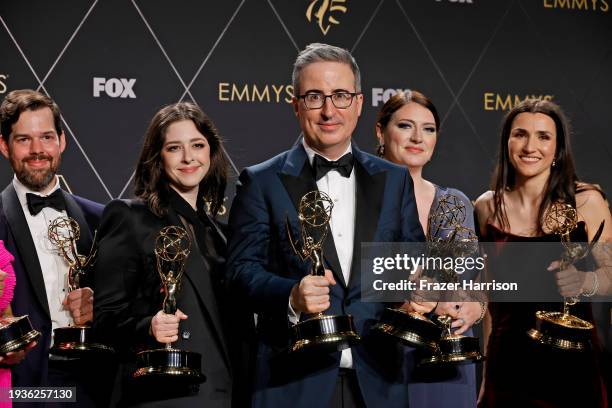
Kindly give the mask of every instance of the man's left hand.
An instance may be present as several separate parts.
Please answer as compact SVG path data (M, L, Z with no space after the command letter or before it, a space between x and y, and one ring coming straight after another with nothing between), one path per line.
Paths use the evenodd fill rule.
M66 297L64 301L64 306L70 313L76 325L82 325L93 320L93 290L87 287L71 291Z

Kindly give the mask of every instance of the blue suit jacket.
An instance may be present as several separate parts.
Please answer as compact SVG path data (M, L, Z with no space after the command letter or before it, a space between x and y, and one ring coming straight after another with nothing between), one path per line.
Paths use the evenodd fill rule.
M294 237L300 237L296 209L302 195L317 188L303 145L297 145L292 149L258 165L245 169L242 173L229 218L230 236L229 242L228 277L258 316L258 344L253 402L254 407L270 407L287 406L300 407L325 406L331 398L338 374L340 353L287 353L290 337L287 309L291 288L309 273L309 263L303 262L294 254L287 236L286 223L288 218ZM424 241L413 192L412 181L406 169L360 151L353 143L356 178L356 212L353 262L349 282L344 282L331 233L324 244L324 257L328 268L332 270L338 283L331 288L329 314L352 314L363 343L352 348L353 360L363 397L368 406L406 407L408 403L408 373L403 346L395 343L381 344L375 336L369 336L370 327L376 323L386 304L361 302L360 256L361 242Z
M33 327L42 333L36 348L30 351L21 363L12 368L12 383L14 387L37 386L46 385L47 381L49 349L52 337L50 315L43 276L35 247L27 222L17 195L11 182L0 195L0 239L4 241L7 250L15 256L14 268L16 276L16 284L13 299L11 305L14 316L28 315ZM80 254L88 254L92 244L92 235L101 217L103 205L63 192L67 208L67 214L78 222L80 229L80 238L77 245Z

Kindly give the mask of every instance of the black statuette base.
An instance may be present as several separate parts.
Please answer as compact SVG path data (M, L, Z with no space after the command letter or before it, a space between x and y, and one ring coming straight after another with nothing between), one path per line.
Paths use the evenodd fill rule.
M479 339L475 337L451 334L443 337L438 342L439 348L439 352L423 359L420 364L424 365L447 364L469 364L485 360L480 351Z
M292 352L305 351L331 352L344 350L356 344L361 340L355 329L351 315L328 315L320 314L298 323L292 327L292 342L289 350Z
M527 333L532 339L538 341L539 343L554 347L558 349L569 351L584 351L590 348L590 342L594 326L590 323L575 316L558 312L552 312L538 311L536 314L536 327L529 330Z
M408 312L401 309L392 309L388 308L384 310L380 320L372 329L379 333L391 336L400 341L410 346L417 347L422 347L434 352L438 352L438 345L437 343L441 336L442 330L439 326L421 314L414 312Z
M41 333L32 328L28 315L18 317L10 318L5 318L0 321L0 355L20 350L26 347L26 346L40 337Z
M58 328L53 330L54 336L53 346L50 350L51 354L62 356L79 358L86 357L113 355L115 350L111 347L103 344L96 341L95 337L90 326L83 325L81 326L74 326Z
M156 380L161 379L163 383L169 384L175 381L184 384L199 384L204 382L206 378L201 371L201 362L202 358L199 353L189 351L173 349L160 349L143 351L138 353L136 357L136 362L137 370L133 373L133 378L139 380Z

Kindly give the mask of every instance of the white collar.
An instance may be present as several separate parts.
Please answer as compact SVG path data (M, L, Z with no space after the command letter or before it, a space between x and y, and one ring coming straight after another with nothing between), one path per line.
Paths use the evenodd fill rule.
M19 200L22 205L27 205L26 194L30 193L41 196L47 196L51 194L60 188L59 178L55 175L55 185L47 194L43 194L39 192L31 190L22 183L17 179L16 175L15 175L12 182L15 190L17 194Z
M318 152L313 149L306 143L305 138L302 138L302 144L306 152L309 162L312 166L315 154L317 154L325 158L326 160L331 161L333 161L323 154ZM350 142L347 148L343 154L338 157L341 157L350 152L352 152L352 142Z

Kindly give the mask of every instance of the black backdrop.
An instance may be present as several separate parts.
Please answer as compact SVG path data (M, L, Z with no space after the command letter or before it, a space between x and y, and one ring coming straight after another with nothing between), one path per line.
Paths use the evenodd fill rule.
M474 200L487 187L495 157L501 117L512 105L528 96L553 99L564 107L575 129L573 144L580 177L597 183L612 195L612 146L611 129L612 59L612 0L177 0L171 1L137 0L1 0L0 5L0 98L12 89L33 88L48 93L62 108L68 147L63 157L62 174L72 192L102 202L130 195L134 164L147 123L160 106L181 100L194 100L212 117L225 139L234 177L244 167L266 159L291 146L301 134L289 103L292 93L290 85L291 67L298 50L313 41L327 42L352 50L362 70L365 105L355 136L359 147L374 151L374 118L383 98L395 89L418 89L432 98L442 115L442 130L434 158L424 175L438 184L458 187ZM0 186L6 185L13 175L7 162L0 159ZM603 318L603 335L611 337L609 306L599 305ZM229 186L227 208L234 192Z
M566 109L575 129L573 145L581 178L601 184L608 193L612 192L612 140L609 133L611 104L605 99L612 91L612 14L607 0L230 0L217 1L57 0L52 1L3 0L0 4L0 97L14 88L37 88L51 95L62 108L68 143L61 172L74 193L102 202L130 195L134 164L148 120L162 105L180 100L195 100L212 117L226 140L234 172L286 150L301 134L288 101L291 96L290 73L297 51L310 42L323 41L351 49L362 69L365 107L354 138L360 147L373 152L375 143L373 125L376 112L390 89L419 89L433 99L443 117L442 130L433 162L426 168L426 177L440 184L457 187L474 199L487 188L496 150L500 120L511 105L528 96L552 98ZM0 161L0 186L9 182L12 175L6 161Z

